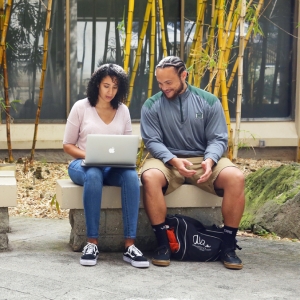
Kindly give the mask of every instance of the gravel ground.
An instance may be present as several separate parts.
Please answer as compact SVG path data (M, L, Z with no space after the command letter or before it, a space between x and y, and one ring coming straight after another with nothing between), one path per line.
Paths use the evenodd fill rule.
M67 164L59 163L44 163L39 161L35 161L33 167L26 163L16 163L16 176L18 191L17 199L18 203L17 207L9 208L9 215L14 216L23 216L39 218L54 218L61 219L68 218L68 210L57 210L55 205L56 183L56 179L69 178L67 170Z
M25 158L22 163L16 163L16 175L18 190L18 203L17 207L9 208L9 216L22 216L40 218L63 219L67 219L69 211L68 209L57 209L55 204L56 182L57 179L69 178L67 170L68 163L48 163L40 161L35 161L31 167L26 160ZM238 159L234 162L238 167L246 176L251 173L263 167L279 167L280 165L293 163L290 161L259 160L247 159ZM256 236L249 232L239 232L239 235L248 236ZM271 239L281 239L278 237L270 235L271 236L264 236ZM1 159L0 163L4 163Z
M56 179L68 178L67 165L66 163L48 163L39 161L35 161L33 166L29 166L29 165L24 158L23 163L17 163L16 177L18 189L18 207L8 209L11 216L24 216L42 218L68 218L68 210L57 211L55 205L51 205L53 198L55 198ZM262 167L277 167L283 164L288 164L292 162L288 161L259 160L247 159L237 159L235 162L239 168L246 176Z

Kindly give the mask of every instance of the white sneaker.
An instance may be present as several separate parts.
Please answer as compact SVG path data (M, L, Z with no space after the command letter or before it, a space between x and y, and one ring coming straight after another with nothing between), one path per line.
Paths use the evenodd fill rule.
M137 248L136 249L135 245L131 245L125 249L125 251L123 254L123 260L126 262L131 263L132 266L139 268L145 268L149 267L149 261L144 257L142 252Z
M96 265L99 253L97 245L96 245L92 243L87 243L82 252L83 254L80 259L80 264L86 266L92 266Z

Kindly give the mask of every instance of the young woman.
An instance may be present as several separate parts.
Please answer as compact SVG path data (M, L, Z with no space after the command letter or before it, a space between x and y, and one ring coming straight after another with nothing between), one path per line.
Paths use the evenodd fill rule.
M83 250L83 254L80 259L81 265L90 266L96 264L99 252L97 247L100 216L102 189L103 185L120 186L121 190L123 221L125 244L125 250L123 256L123 260L135 267L148 267L149 263L140 250L135 247L134 242L136 235L140 194L140 190L138 176L135 169L100 167L82 167L81 162L85 157L85 151L87 135L96 133L101 134L129 135L132 133L131 120L128 108L124 105L128 92L128 78L125 72L120 66L113 64L105 64L95 71L88 84L87 91L87 98L77 101L72 108L67 121L63 143L63 148L65 152L75 158L70 164L68 169L69 175L73 182L83 186L83 201L85 216L88 242Z

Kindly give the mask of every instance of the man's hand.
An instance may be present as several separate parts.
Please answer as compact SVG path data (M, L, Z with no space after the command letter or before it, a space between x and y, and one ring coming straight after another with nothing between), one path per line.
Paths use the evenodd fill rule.
M212 173L212 168L214 165L214 161L211 159L209 158L204 161L202 161L201 166L203 169L204 173L199 179L197 182L198 183L202 183L207 181L211 175Z
M187 160L188 159L178 158L177 157L170 160L168 163L175 167L181 175L188 178L191 177L196 174L196 171L194 170L189 170L187 167L194 164Z

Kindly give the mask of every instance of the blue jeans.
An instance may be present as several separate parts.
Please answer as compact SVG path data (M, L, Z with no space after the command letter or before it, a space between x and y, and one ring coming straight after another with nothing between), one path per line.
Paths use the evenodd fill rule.
M99 232L100 214L103 185L116 186L121 187L121 196L123 220L124 238L136 239L136 234L138 217L140 196L140 188L138 176L135 169L100 167L81 167L81 159L76 159L71 162L68 168L68 172L70 177L74 183L83 186L83 203L85 215L87 234L87 238L98 238Z

